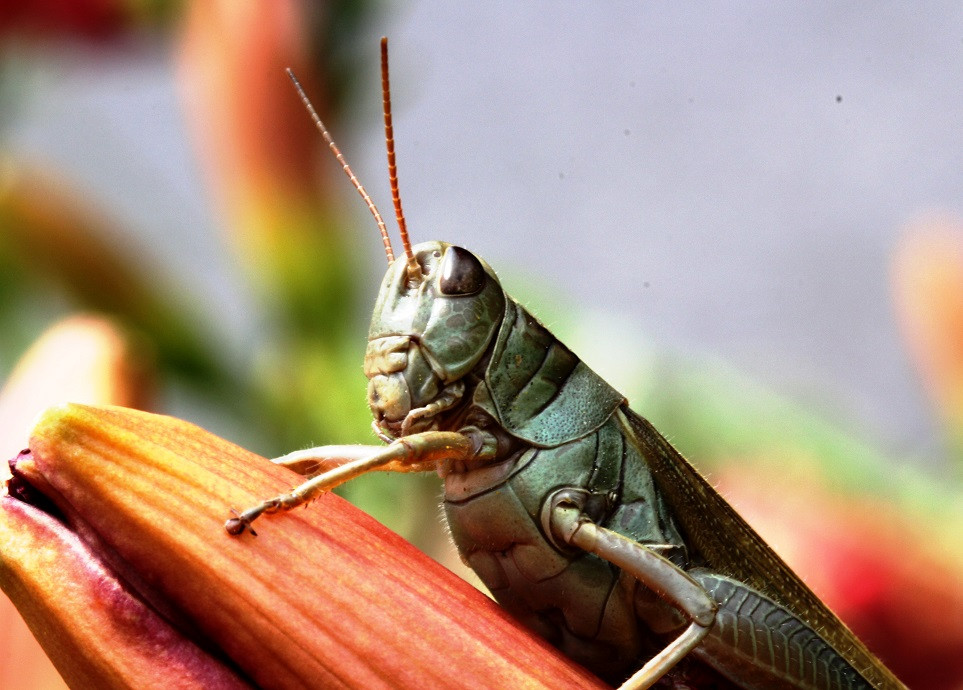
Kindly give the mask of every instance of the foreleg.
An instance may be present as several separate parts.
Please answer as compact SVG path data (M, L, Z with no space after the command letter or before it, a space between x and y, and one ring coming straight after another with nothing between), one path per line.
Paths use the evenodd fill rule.
M361 450L336 453L327 457L316 452L324 449L300 451L278 459L278 464L306 470L310 463L331 461L334 466L301 484L288 493L277 496L235 515L225 523L225 529L232 535L241 535L261 514L289 510L304 504L320 495L356 477L371 471L384 471L405 472L433 470L441 459L466 461L474 455L475 445L468 436L455 432L429 431L400 438L370 454L363 454ZM364 446L334 446L340 449L364 449ZM359 457L345 457L356 453Z
M303 476L313 477L343 465L370 457L384 450L384 446L366 445L327 445L295 451L273 459L272 463L285 467Z

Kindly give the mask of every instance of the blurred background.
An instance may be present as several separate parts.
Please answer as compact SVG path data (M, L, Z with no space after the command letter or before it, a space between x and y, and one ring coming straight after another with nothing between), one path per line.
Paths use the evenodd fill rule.
M0 440L11 457L25 444L32 416L63 398L135 406L183 417L267 456L324 442L372 442L362 369L367 320L386 263L374 222L326 150L282 71L294 67L359 178L387 217L392 215L384 155L377 42L382 34L391 38L393 101L402 198L413 239L455 241L489 260L515 295L621 391L701 468L838 612L912 687L963 688L963 491L960 480L963 445L963 11L958 3L769 5L679 7L671 3L560 6L546 2L471 5L277 2L85 0L68 4L51 1L0 9L0 368L8 382L0 399ZM456 567L439 525L434 477L371 477L345 488L348 497L441 560ZM0 627L0 687L57 687L55 673L27 654L31 639L11 623Z

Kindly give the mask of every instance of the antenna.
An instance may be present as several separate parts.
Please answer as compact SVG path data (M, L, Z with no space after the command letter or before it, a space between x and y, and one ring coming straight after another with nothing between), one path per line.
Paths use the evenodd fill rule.
M407 270L409 282L419 281L422 277L421 269L413 254L401 203L397 172L391 109L388 61L388 37L382 37L380 42L381 50L381 66L385 133L390 185L394 208L403 246L407 260Z
M380 230L387 258L389 265L395 260L386 226L379 212L370 197L356 177L329 133L306 94L302 86L291 69L287 67L286 71L306 108L311 116L317 128L340 164L354 187L359 192L376 221Z

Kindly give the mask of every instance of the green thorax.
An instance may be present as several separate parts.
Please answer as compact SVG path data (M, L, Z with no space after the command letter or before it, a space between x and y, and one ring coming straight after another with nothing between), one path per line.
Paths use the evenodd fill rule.
M535 446L554 447L582 437L598 429L625 401L623 396L586 365L531 315L506 294L504 315L494 343L485 375L485 386L476 388L474 403L490 414L511 434Z

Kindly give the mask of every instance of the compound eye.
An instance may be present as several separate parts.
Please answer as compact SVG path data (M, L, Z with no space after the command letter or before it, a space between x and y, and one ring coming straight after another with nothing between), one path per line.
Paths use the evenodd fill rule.
M481 262L470 252L457 246L450 246L447 250L443 259L439 284L442 294L454 296L458 295L463 296L471 295L480 291L485 284L486 274Z

